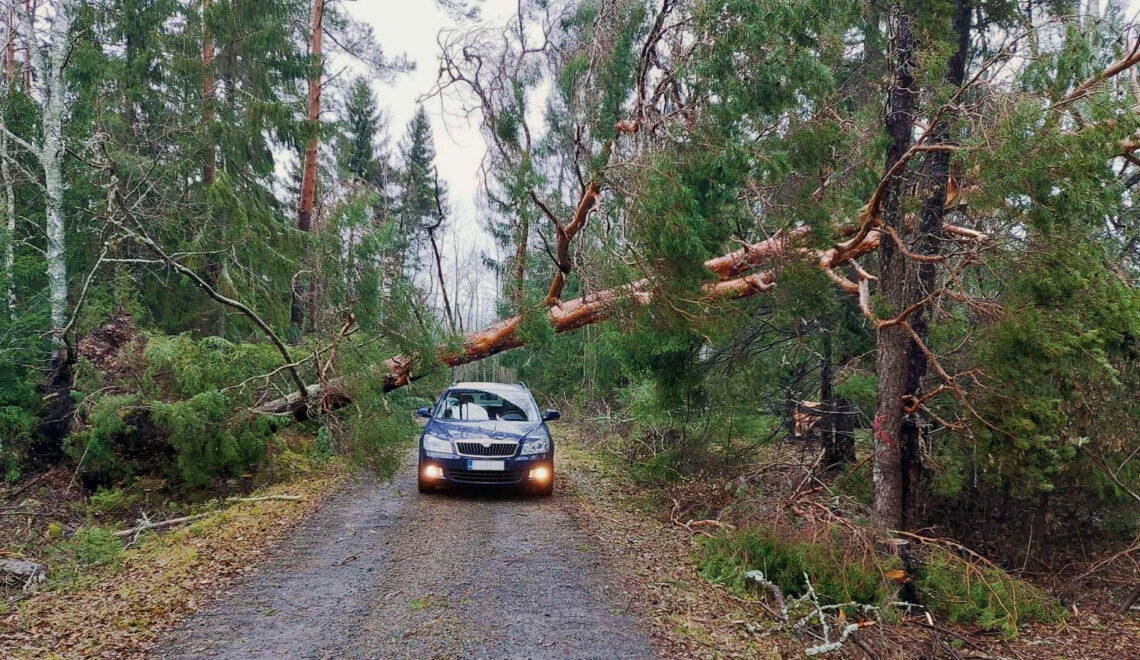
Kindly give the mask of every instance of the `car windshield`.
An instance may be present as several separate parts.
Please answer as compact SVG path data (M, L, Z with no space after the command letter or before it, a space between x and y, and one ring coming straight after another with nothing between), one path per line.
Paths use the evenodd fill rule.
M475 389L452 389L447 392L435 410L435 419L458 421L499 421L530 422L538 420L538 412L533 400L527 392L507 390L495 391Z

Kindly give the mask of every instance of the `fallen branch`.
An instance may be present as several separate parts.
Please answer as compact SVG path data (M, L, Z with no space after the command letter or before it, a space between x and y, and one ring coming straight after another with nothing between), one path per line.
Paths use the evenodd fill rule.
M221 304L234 309L243 314L267 336L280 353L289 372L298 389L298 395L303 403L307 402L307 390L294 363L293 359L284 343L268 324L252 309L240 301L224 296L193 270L180 263L162 249L155 241L145 234L141 223L128 211L131 207L122 190L122 183L117 174L113 160L107 152L105 142L101 142L100 159L104 168L110 172L109 192L112 208L121 212L124 217L138 227L139 231L130 228L109 209L108 221L122 231L133 240L147 247L156 254L163 265L187 278L210 298Z
M749 570L743 576L770 590L778 604L782 625L794 630L803 630L815 622L821 629L822 642L803 651L805 656L821 655L840 649L852 633L862 628L877 625L873 618L845 625L840 629L838 638L832 641L831 628L828 622L828 616L834 617L837 623L841 624L845 621L841 616L832 613L841 612L846 608L855 608L874 615L880 611L879 607L852 601L844 603L822 605L808 576L804 573L806 592L803 596L786 599L779 586L766 578L760 570ZM790 610L807 605L808 609L806 614L794 623L791 622Z
M137 525L129 529L113 532L110 536L117 537L122 537L134 535L136 541L140 533L148 530L167 527L204 518L210 515L209 512L195 515L181 517L158 522L152 522L145 516L137 521Z
M296 495L266 495L268 496L245 497L233 497L227 498L227 501L250 502L255 502L273 500L296 501L303 499L302 496Z

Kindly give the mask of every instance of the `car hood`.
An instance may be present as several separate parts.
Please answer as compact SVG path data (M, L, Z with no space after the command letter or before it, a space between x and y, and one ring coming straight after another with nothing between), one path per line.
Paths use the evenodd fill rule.
M488 421L484 422L441 422L432 419L425 427L424 432L454 441L486 439L511 440L520 440L530 437L539 437L543 434L537 432L542 426L542 421L534 422Z

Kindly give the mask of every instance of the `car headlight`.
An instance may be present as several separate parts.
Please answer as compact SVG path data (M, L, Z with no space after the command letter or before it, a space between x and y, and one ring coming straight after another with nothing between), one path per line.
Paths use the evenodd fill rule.
M449 454L453 453L451 443L449 440L428 434L424 434L422 441L424 450L433 452Z
M527 442L522 445L521 455L536 454L547 453L550 449L550 440L548 436L540 439Z

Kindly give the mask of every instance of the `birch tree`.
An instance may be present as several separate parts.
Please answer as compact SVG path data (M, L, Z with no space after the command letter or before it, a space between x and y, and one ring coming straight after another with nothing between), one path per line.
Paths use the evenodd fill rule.
M41 106L39 136L26 140L16 135L5 126L1 128L5 137L34 156L41 173L45 207L46 265L49 292L51 329L56 342L62 342L62 329L66 326L68 305L65 236L63 158L66 148L63 129L66 111L64 71L71 48L70 31L79 0L57 0L50 16L45 43L38 38L34 19L20 2L13 2L12 7L17 17L17 31L26 45L29 65L33 74L29 92ZM8 210L13 210L9 201Z
M10 144L5 130L0 130L0 181L3 187L4 199L5 227L3 260L0 264L0 271L6 283L6 294L9 317L13 317L16 300L14 274L16 217L14 191L10 162ZM3 78L3 98L5 102L10 98L12 82L15 74L15 61L14 48L15 36L10 12L4 26L5 30L4 69L7 73ZM0 128L6 128L4 113L5 108L0 108Z

